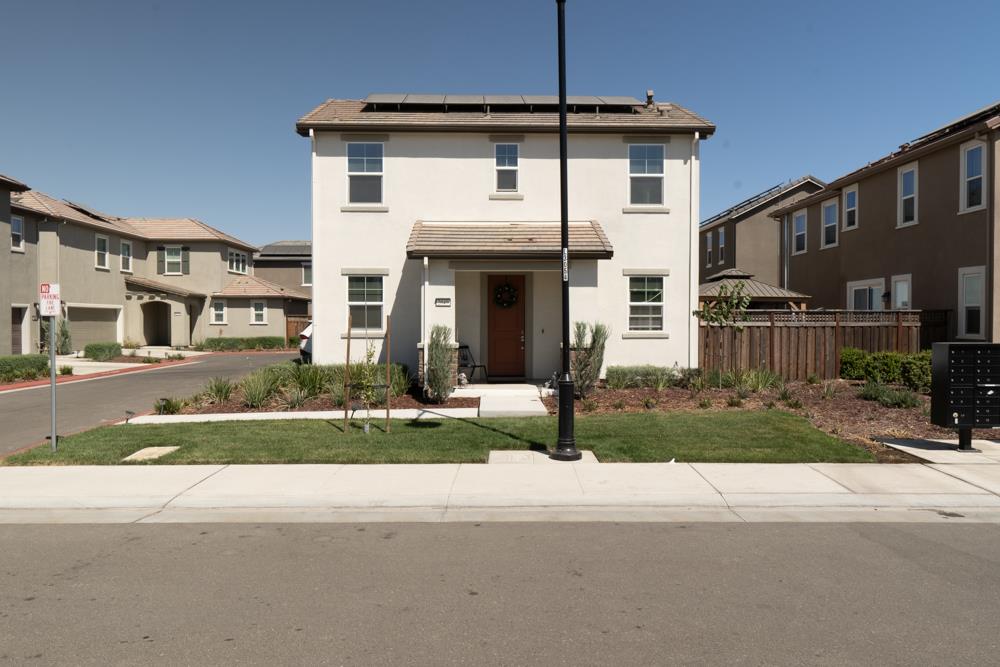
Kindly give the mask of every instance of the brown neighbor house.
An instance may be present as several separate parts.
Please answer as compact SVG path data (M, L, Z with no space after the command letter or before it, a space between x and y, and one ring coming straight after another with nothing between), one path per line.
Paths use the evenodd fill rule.
M293 292L310 296L310 301L300 301L290 304L291 308L286 309L286 315L311 315L312 271L312 241L302 240L281 240L264 245L254 256L254 275L276 285L280 285Z
M812 308L863 310L920 309L925 327L941 327L935 338L1000 341L1000 296L995 268L998 234L996 166L1000 134L1000 103L994 103L900 146L898 150L837 179L807 198L777 209L770 214L781 223L782 276L778 285L812 295Z
M699 230L699 283L706 283L709 277L727 269L738 269L754 276L760 281L773 285L779 285L780 267L780 224L769 215L775 209L808 196L824 187L825 183L809 174L798 179L772 187L737 204L700 223Z

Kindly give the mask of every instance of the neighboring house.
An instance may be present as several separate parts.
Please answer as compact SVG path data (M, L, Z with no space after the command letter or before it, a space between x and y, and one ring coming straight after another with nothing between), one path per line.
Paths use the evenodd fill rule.
M802 310L807 308L810 296L782 288L772 284L756 280L753 274L737 269L727 269L707 277L698 290L700 304L716 302L725 288L726 295L732 295L739 285L742 295L749 298L748 310L775 310L779 309Z
M314 359L321 364L343 362L349 314L355 338L369 338L379 351L388 316L392 318L392 357L415 367L434 324L450 327L455 344L467 344L478 362L486 364L490 378L549 378L560 366L560 203L558 105L555 96L375 94L364 100L328 100L298 121L297 132L311 138L314 257L313 274ZM568 120L571 317L572 321L603 322L611 328L605 363L697 366L697 249L700 141L715 132L712 123L675 104L654 102L651 90L645 102L626 97L570 97ZM351 352L366 349L356 342Z
M281 240L263 246L254 256L254 275L273 283L311 297L312 289L312 249L310 241L292 240ZM310 302L295 302L298 311L287 310L288 315L308 315L311 311Z
M37 292L39 282L59 283L74 350L81 350L87 343L130 340L145 345L188 346L210 336L285 336L285 310L289 303L304 302L308 297L252 276L252 256L257 248L194 219L129 218L110 215L36 191L23 191L11 197L11 219L23 228L24 247L17 253L12 246L12 261L22 263L4 292L37 324L23 327L19 353L38 350Z
M948 313L948 339L1000 341L1000 290L997 285L996 258L998 235L996 168L1000 122L1000 102L973 113L901 146L898 150L836 180L808 198L771 212L782 223L783 286L813 295L811 306L860 310L915 309Z
M27 191L28 186L16 180L0 174L0 355L17 354L30 351L30 324L32 316L30 306L38 297L23 285L19 278L30 266L34 259L35 248L30 230L25 230L23 218L12 214L10 203L12 193Z
M708 277L725 269L736 268L748 272L764 282L774 285L779 285L781 264L780 251L781 225L769 215L774 209L803 198L823 188L825 184L815 177L808 175L793 181L773 187L741 202L702 222L699 228L700 242L700 282L706 282Z

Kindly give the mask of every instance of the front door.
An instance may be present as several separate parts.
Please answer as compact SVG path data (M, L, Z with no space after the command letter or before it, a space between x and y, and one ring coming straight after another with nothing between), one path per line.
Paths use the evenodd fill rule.
M23 353L22 344L22 328L25 309L14 307L11 312L11 354L17 355Z
M488 372L491 377L525 377L525 279L524 275L489 275L488 280Z

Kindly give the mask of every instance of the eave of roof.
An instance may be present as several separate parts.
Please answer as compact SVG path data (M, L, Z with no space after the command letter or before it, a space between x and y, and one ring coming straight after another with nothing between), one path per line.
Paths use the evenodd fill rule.
M7 189L13 192L22 192L30 190L31 188L25 184L13 178L0 174L0 185L3 185Z
M821 180L811 175L806 175L794 181L790 182L782 189L776 191L760 201L750 201L742 208L738 204L706 220L699 225L699 231L705 231L716 227L729 221L741 219L765 207L775 199L793 194L797 190L810 184L816 185L822 190L827 184Z
M413 226L406 248L408 258L475 259L505 259L558 260L561 256L559 222L440 222L418 221ZM613 257L613 247L597 221L570 222L570 257L581 259L607 259Z
M195 296L205 298L206 294L201 293L189 290L173 285L137 276L126 275L125 280L126 285L131 285L147 291L168 293L183 297Z
M213 293L213 296L229 298L284 298L296 300L310 300L309 296L255 276L242 276L235 278L220 291Z

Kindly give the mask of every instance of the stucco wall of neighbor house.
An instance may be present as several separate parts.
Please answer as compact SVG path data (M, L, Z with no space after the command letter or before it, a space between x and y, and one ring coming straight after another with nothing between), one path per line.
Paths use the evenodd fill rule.
M10 254L9 250L11 242L10 211L10 190L0 185L0 276L6 285L11 284L13 278L10 268ZM6 355L11 354L11 296L6 289L0 288L0 355Z
M226 303L226 324L212 324L207 319L203 329L205 335L200 339L218 337L238 337L285 336L285 317L283 307L283 298L238 298L228 297L224 299ZM251 324L251 301L264 301L267 305L267 324Z
M6 316L11 317L10 307L25 308L25 318L28 322L21 327L22 351L28 353L37 351L39 331L36 311L33 304L38 301L38 226L36 220L20 211L12 210L9 214L22 218L24 236L23 253L11 249L9 259L9 281L4 289L10 302ZM8 346L10 343L10 333L6 335ZM5 247L11 247L9 239ZM4 331L10 331L9 325Z
M821 202L808 207L807 253L789 256L789 287L813 296L810 307L847 308L847 283L855 281L883 278L888 292L894 275L911 274L912 306L917 309L950 310L951 335L955 335L958 300L958 271L960 267L987 266L987 305L992 299L990 267L996 208L959 214L961 144L955 143L918 158L918 224L897 228L897 167L866 176L858 182L858 228L845 232L841 224L837 246L821 250ZM991 164L986 187L994 190L985 194L987 201L996 195L996 171ZM996 153L996 133L989 139L994 148L986 153ZM990 322L993 316L986 312L984 321ZM842 210L843 198L841 194L838 198Z
M301 294L311 296L312 285L303 285L303 271L302 267L303 261L298 260L292 261L282 261L267 260L254 262L254 275L265 280L282 286Z
M384 269L385 311L393 316L394 356L412 365L416 363L416 346L420 339L420 286L424 274L421 260L406 260L405 247L414 221L559 221L558 137L554 134L526 134L520 143L519 188L522 200L491 200L494 189L494 145L486 134L456 133L391 133L384 147L383 212L343 211L347 205L346 143L337 132L316 132L313 141L313 243L323 261L314 263L314 356L320 364L343 361L347 279L343 270ZM697 274L690 260L697 247L698 158L690 134L673 134L667 144L665 171L665 206L670 212L635 214L622 212L629 207L627 146L620 135L573 134L569 143L569 210L571 220L597 219L615 248L613 260L571 261L572 320L601 320L613 329L606 356L609 364L645 363L695 365L697 358L696 324L690 312L696 307ZM655 338L628 338L628 280L622 270L643 268L669 272L665 280L665 334ZM455 297L455 278L446 261L431 261L427 331L437 321L456 329L455 309L434 309L434 297ZM559 309L558 300L547 306Z

